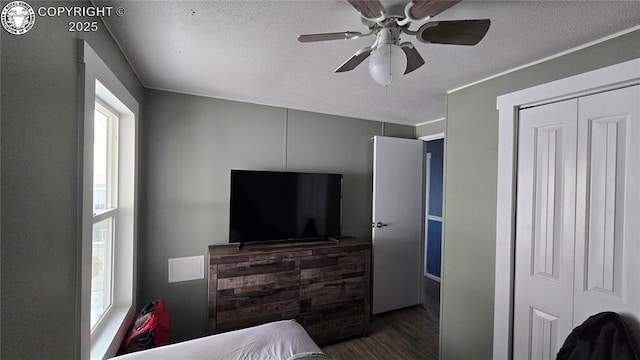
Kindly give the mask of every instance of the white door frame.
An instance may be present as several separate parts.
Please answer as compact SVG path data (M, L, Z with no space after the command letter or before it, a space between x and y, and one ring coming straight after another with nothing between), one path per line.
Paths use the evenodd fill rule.
M513 311L513 288L515 261L515 191L517 167L517 132L518 114L520 109L633 85L640 84L640 58L526 89L497 97L497 108L499 114L497 203L496 236L495 298L494 307L494 328L493 359L512 359Z
M419 140L428 141L436 140L440 139L444 139L446 133L442 132L440 133L422 136L418 138Z
M422 217L424 221L424 234L423 239L424 243L423 250L424 254L423 255L424 276L427 277L430 275L427 270L428 255L428 223L430 198L430 194L431 178L430 180L431 172L430 168L431 166L431 160L432 154L427 152L425 162L425 197L424 213ZM422 295L425 292L421 292Z
M427 152L425 159L426 159L425 172L425 204L424 209L425 213L423 217L425 222L424 227L424 258L423 262L424 270L424 276L441 283L441 278L427 273L427 261L428 243L427 239L428 235L429 205L430 181L430 163L431 155ZM445 135L444 133L437 133L435 134L427 135L417 138L426 142L435 140L444 139ZM444 196L444 152L443 154L443 194ZM443 215L439 221L443 224ZM441 257L441 265L442 263L442 255ZM441 237L441 244L442 242L442 235ZM441 228L444 229L444 226Z

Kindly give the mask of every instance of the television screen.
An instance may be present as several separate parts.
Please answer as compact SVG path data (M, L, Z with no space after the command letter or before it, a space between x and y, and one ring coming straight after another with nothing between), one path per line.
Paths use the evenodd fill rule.
M322 238L341 235L342 174L332 174L283 172L236 170L231 170L230 219L230 242L243 242Z

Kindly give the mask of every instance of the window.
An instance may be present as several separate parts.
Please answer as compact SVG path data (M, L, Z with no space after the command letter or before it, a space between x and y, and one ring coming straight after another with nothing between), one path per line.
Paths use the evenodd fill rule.
M136 283L135 279L136 221L137 217L136 198L137 189L136 170L136 154L139 104L136 100L85 41L80 40L80 76L84 81L80 83L81 116L83 121L82 162L83 173L81 190L82 250L79 260L81 268L80 359L98 359L109 358L115 355L136 313L135 304Z
M94 115L93 160L93 220L92 243L91 292L91 328L92 334L113 304L114 256L114 240L117 213L117 202L118 196L117 189L118 149L118 115L112 110L96 101Z

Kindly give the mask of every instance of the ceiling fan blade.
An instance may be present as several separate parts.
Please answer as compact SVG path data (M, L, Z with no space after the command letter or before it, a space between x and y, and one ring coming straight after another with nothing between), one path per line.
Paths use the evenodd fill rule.
M312 42L332 40L340 40L353 39L361 37L366 35L359 32L354 32L349 31L345 32L325 33L314 34L298 35L298 41L303 43Z
M351 5L364 16L370 19L375 19L381 17L384 11L384 7L379 0L347 0Z
M490 19L484 19L482 20L470 20L448 21L432 22L422 25L418 30L416 36L419 41L426 43L451 44L454 45L468 45L470 46L478 44L486 34L490 26Z
M365 60L372 52L372 48L368 47L370 48L365 48L357 52L346 61L339 67L335 71L336 73L340 72L344 72L352 70Z
M423 19L429 17L433 17L439 14L460 2L462 0L413 0L413 4L409 11L409 15L415 19Z
M404 75L405 75L417 69L426 63L424 60L416 49L412 46L402 47L407 59L406 71L405 69Z

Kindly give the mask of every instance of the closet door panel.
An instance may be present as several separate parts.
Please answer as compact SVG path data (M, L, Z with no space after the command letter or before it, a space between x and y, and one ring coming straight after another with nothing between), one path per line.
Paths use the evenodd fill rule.
M577 182L577 202L575 290L574 324L578 325L592 315L604 311L613 311L636 317L640 314L640 167L640 85L579 98Z
M519 115L516 238L516 265L514 307L514 359L553 359L572 327L573 303L573 266L575 211L575 171L577 116L577 99L521 110Z

